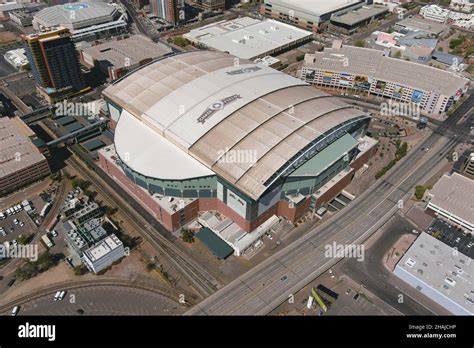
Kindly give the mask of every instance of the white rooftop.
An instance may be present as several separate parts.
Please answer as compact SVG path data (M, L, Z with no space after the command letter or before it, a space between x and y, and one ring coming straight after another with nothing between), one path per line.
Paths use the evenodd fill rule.
M123 246L122 242L113 234L110 235L103 240L97 244L86 250L84 253L91 262L95 262L110 253L114 250Z
M474 316L474 262L468 257L428 234L423 231L420 235L398 263L397 266L401 271L407 273L421 281L432 289L437 295L449 299L451 305L447 306L445 302L439 303L451 310L456 307L462 307L463 310L457 309L455 314L460 314L465 311ZM398 275L399 271L394 272Z
M198 42L212 48L235 55L237 57L251 60L271 53L275 50L299 40L310 37L312 33L281 22L269 19L263 21L247 17L243 17L234 20L217 22L192 30L183 36L194 42Z
M47 27L61 25L71 29L77 29L92 25L111 21L117 15L118 11L114 6L109 5L104 2L87 0L89 1L76 2L57 5L45 8L38 12L34 16L34 22L36 22Z
M431 203L444 210L448 211L464 220L474 224L474 181L457 173L453 173L451 176L443 175L429 192L431 196Z

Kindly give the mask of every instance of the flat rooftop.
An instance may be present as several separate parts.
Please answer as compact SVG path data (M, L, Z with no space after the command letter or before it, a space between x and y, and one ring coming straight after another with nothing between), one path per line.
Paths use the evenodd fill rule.
M200 43L223 52L227 52L240 58L245 59L254 59L297 41L311 37L312 33L281 22L269 19L263 21L247 17L243 17L234 20L217 22L192 30L184 36L191 41Z
M314 54L306 54L304 67L343 73L346 73L372 77L376 79L394 83L403 86L410 86L417 90L426 91L434 91L439 92L447 96L452 96L456 94L458 90L463 89L469 80L453 73L425 65L385 56L383 51L374 49L343 45L341 48L325 48L323 52L317 52Z
M428 33L432 33L437 35L450 28L447 25L433 21L427 20L421 17L413 17L411 18L406 18L396 23L398 25L412 29L416 29L424 31Z
M114 250L121 247L123 245L121 241L113 234L112 234L92 247L86 250L84 253L90 261L95 262L108 254Z
M453 173L451 176L443 175L429 192L432 197L430 202L438 207L451 213L471 223L474 223L474 181L457 173Z
M265 3L273 4L285 7L314 15L319 16L345 8L349 6L357 4L363 2L360 0L266 0Z
M418 279L427 285L438 294L448 298L452 301L472 314L474 314L474 262L462 253L454 252L454 249L428 234L423 232L415 241L396 266L405 272Z
M148 38L142 35L133 35L128 38L108 42L87 48L83 50L84 54L88 55L97 61L105 61L117 68L121 68L128 65L132 66L139 63L145 59L152 59L157 58L172 52L171 48L159 43L155 43Z
M334 22L351 26L359 23L386 12L388 12L388 8L384 6L378 5L372 6L364 6L355 10L346 13L339 16L335 16L331 18L331 22Z
M13 118L5 117L0 117L0 177L4 177L16 172L34 165L46 159L28 137L35 135L27 125L17 117Z

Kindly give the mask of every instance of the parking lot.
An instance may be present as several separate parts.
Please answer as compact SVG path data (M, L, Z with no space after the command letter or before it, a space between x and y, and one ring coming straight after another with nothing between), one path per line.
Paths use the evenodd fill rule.
M10 216L3 212L6 216L3 220L0 220L0 243L3 243L7 241L10 242L17 239L19 235L24 235L22 236L27 237L34 232L36 227L26 212L23 210Z
M426 232L438 239L449 246L456 247L458 251L462 253L471 258L474 258L474 237L469 233L465 232L459 228L453 226L441 220L436 219Z
M63 300L54 300L55 293L40 298L29 302L21 306L19 315L78 315L82 314L89 315L179 315L184 311L184 307L181 306L176 302L164 296L146 291L138 289L116 287L92 286L90 287L77 289L66 292ZM71 295L74 295L73 302Z

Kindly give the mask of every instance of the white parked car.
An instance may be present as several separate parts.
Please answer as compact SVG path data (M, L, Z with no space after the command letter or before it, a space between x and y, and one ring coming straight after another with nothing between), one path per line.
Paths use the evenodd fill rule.
M61 291L57 291L54 296L54 301L58 301L61 294Z
M51 233L53 237L57 237L58 235L58 234L54 229Z
M12 316L16 316L18 314L20 307L21 306L15 306L12 310L11 314Z
M19 220L18 219L14 219L13 222L16 226L19 222Z

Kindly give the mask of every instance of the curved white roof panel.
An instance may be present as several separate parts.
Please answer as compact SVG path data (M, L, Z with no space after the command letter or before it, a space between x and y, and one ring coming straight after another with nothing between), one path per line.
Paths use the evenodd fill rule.
M199 51L170 57L151 64L133 73L105 90L104 96L124 110L118 122L115 138L117 152L123 161L136 171L148 176L164 179L178 179L216 174L228 181L254 199L258 199L267 189L264 183L287 162L314 140L330 129L365 114L338 99L307 85L302 81L270 68L244 61L234 67L234 57L223 53Z
M209 169L204 165L175 146L162 137L157 135L153 130L124 109L120 116L120 120L115 130L115 145L116 151L121 160L131 169L145 176L167 180L181 180L199 177L214 175L214 172Z

